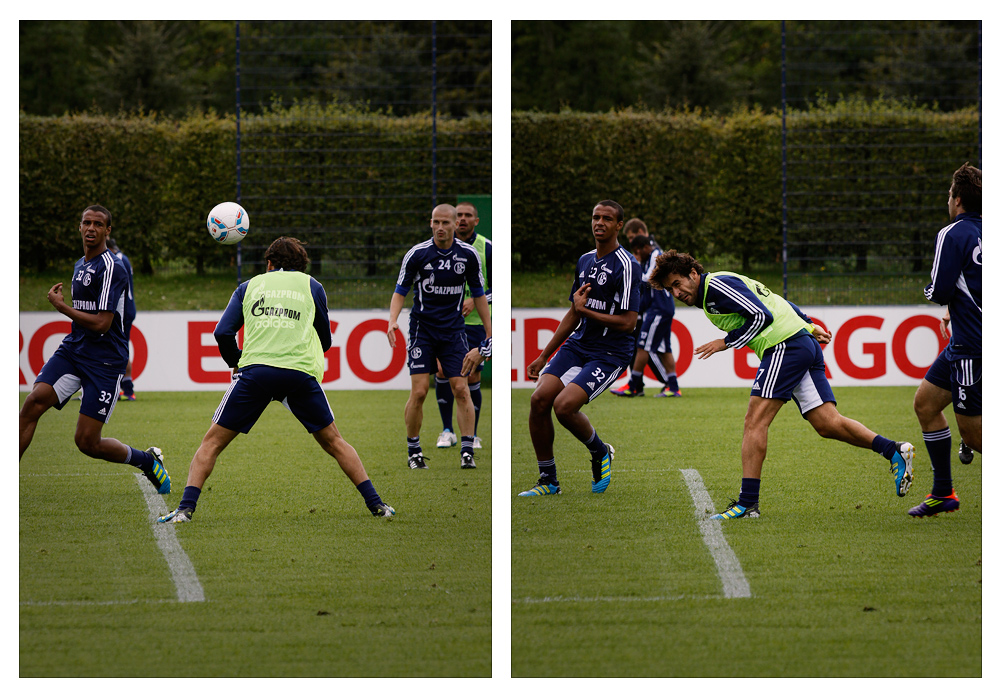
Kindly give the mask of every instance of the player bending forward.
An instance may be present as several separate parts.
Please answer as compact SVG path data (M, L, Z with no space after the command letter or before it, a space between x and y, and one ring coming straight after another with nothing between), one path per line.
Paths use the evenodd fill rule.
M730 348L750 347L761 361L751 389L750 401L745 419L741 454L743 477L738 500L710 519L725 519L760 516L759 499L762 467L766 455L768 428L782 406L790 399L794 399L802 415L821 436L875 451L889 461L896 494L904 497L912 482L913 445L907 442L898 443L876 434L862 424L838 413L833 393L825 374L825 364L819 343L829 343L831 335L816 324L797 307L755 280L730 272L705 273L703 268L691 255L671 250L659 256L651 281L652 286L665 288L686 305L702 308L710 321L727 335L696 348L694 353L702 360Z
M200 493L220 454L239 433L248 433L272 400L283 403L342 469L361 494L373 516L390 518L396 511L382 501L371 482L356 451L339 433L328 401L320 383L323 375L323 355L332 343L326 295L322 285L304 272L309 262L305 249L296 238L280 237L266 251L267 272L241 284L234 293L214 332L222 356L234 370L233 378L192 461L182 499L177 509L158 519L161 523L181 523L191 521ZM238 349L236 337L240 327L245 327L243 350Z

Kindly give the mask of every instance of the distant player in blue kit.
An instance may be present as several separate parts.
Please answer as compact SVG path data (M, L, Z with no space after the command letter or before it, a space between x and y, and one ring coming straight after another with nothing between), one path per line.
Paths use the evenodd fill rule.
M951 433L943 411L951 402L962 439L959 454L963 462L972 462L972 450L981 452L982 391L982 250L981 171L965 162L953 175L949 190L948 209L952 222L937 233L930 283L923 289L926 300L947 306L942 332L951 322L951 336L948 344L928 370L915 395L914 404L933 471L933 487L926 499L908 512L913 517L924 517L958 510L960 502L952 486L951 465Z
M41 370L19 413L19 432L20 458L30 445L39 419L51 407L61 410L77 390L84 390L74 441L80 451L90 457L116 463L126 463L140 470L160 494L170 492L170 478L163 464L162 451L157 447L139 450L111 438L102 437L103 426L110 418L119 397L121 384L128 359L128 335L126 327L126 305L129 286L126 269L108 248L107 242L112 226L112 215L104 206L92 205L84 210L79 228L83 240L84 256L75 264L72 285L72 306L67 304L62 293L62 283L55 284L48 293L48 300L57 310L72 320L72 330Z
M488 304L492 307L492 242L475 231L479 221L478 212L474 205L468 202L460 202L455 206L457 215L456 238L474 247L479 254L485 280L485 293ZM457 438L452 428L452 417L454 400L449 380L440 369L435 376L435 385L436 397L443 424L443 430L436 443L437 448L450 447L457 443ZM471 292L467 285L462 310L465 321L465 329L470 349L479 346L485 338L485 329L476 311ZM479 449L483 446L477 434L482 402L481 379L482 363L468 375L468 382L475 415L474 438L474 449Z
M128 289L125 306L125 330L126 342L130 341L130 333L136 314L134 287L134 273L129 258L121 251L113 238L109 237L107 241L108 247L111 251L122 263L128 274ZM132 360L129 358L122 382L122 387L120 398L127 401L136 401L132 376Z
M413 305L409 317L408 363L412 387L404 411L407 436L408 466L412 469L427 469L426 458L423 454L419 436L422 423L424 401L439 363L450 384L457 408L457 418L461 441L460 464L463 469L476 469L473 450L475 415L467 378L469 371L466 358L474 355L473 367L490 356L492 347L490 314L479 255L474 247L456 238L457 212L454 206L443 204L433 208L431 220L432 238L413 247L405 254L390 305L390 314L387 335L390 347L395 347L398 318L409 290L414 289ZM468 347L465 320L462 313L466 284L470 291L474 306L483 324L485 336L479 346Z
M722 351L749 346L760 359L745 418L741 454L743 478L738 500L732 501L726 510L710 517L721 520L760 516L759 501L762 468L767 451L768 428L781 408L790 399L795 401L802 415L821 437L834 439L879 453L889 462L896 495L904 497L912 482L913 445L907 442L896 442L876 434L859 422L839 414L830 384L825 377L825 366L820 343L829 343L832 336L798 308L757 281L732 272L705 273L703 268L691 255L671 250L659 256L651 281L653 287L668 288L679 301L703 309L707 318L727 335L696 348L694 353L701 360Z
M272 400L278 402L289 410L326 453L333 457L364 499L366 506L374 517L393 518L396 510L383 502L370 480L356 451L339 433L330 404L322 387L324 353L331 347L332 340L326 294L321 283L305 273L310 260L304 246L296 238L278 237L265 251L266 271L239 285L233 294L214 332L221 356L233 370L233 377L191 462L184 492L177 509L159 518L158 522L175 524L190 522L206 480L211 475L220 454L241 433L248 434ZM243 349L239 348L236 337L242 327L244 331Z
M655 268L656 257L662 252L644 232L646 227L640 219L629 220L641 225L641 231L630 239L629 246L640 265L642 273L640 292L640 306L641 326L637 338L636 353L629 380L622 388L610 391L613 395L625 397L644 396L644 383L643 372L648 364L656 376L665 385L655 397L681 397L681 391L677 381L676 366L671 347L671 330L675 308L672 295L661 288L653 289L648 281Z
M539 468L538 484L519 496L537 496L559 494L562 489L558 480L553 448L555 434L552 419L553 411L561 424L588 448L591 456L592 493L604 493L610 484L614 448L602 441L593 425L581 409L611 386L628 366L636 346L633 333L638 317L640 270L636 259L618 244L618 236L624 221L624 209L615 201L603 200L594 207L591 222L596 249L579 257L570 297L571 306L543 351L527 368L527 377L537 383L530 402L529 429Z

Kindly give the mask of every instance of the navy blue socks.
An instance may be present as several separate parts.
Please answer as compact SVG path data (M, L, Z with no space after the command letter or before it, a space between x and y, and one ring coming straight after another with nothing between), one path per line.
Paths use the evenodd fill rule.
M951 451L952 441L949 427L941 430L923 433L923 437L933 471L934 480L931 494L938 497L944 497L951 494L953 487L951 472Z
M750 478L743 478L739 498L739 504L745 507L750 507L759 502L760 485L761 483L760 479Z

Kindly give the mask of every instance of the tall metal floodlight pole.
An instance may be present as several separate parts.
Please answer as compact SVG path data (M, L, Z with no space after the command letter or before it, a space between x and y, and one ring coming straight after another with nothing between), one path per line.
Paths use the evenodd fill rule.
M235 24L236 34L236 59L235 64L236 86L236 99L235 103L236 109L236 202L242 206L241 195L241 108L240 83L240 24L237 20ZM242 242L238 242L236 247L237 261L237 284L241 284L242 260Z
M436 21L431 20L432 56L432 91L431 95L432 107L432 202L432 208L437 206L437 178L436 174L437 164L437 131L436 127L437 111L437 77L436 54Z
M787 132L786 117L787 113L786 88L786 43L785 20L781 21L781 90L782 112L782 138L781 142L782 158L782 258L783 280L783 297L789 299L788 288L788 272L787 268L788 246L787 201L787 155L786 140Z

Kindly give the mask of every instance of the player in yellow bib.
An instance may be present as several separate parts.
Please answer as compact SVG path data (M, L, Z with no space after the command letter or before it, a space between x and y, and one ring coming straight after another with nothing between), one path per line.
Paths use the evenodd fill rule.
M396 510L383 502L375 490L356 451L339 433L328 401L321 385L323 374L323 354L331 347L332 339L325 291L320 283L305 273L309 260L303 245L295 238L281 237L273 242L265 253L267 272L241 284L234 293L214 332L223 359L234 369L232 380L191 463L182 499L177 509L160 518L159 522L178 523L191 521L200 493L220 454L239 433L248 433L270 402L279 401L296 417L326 452L334 458L362 496L370 512L376 517L392 517ZM240 350L235 339L241 326L244 330L244 348Z
M745 421L741 453L743 477L739 498L711 519L725 519L760 516L759 501L761 473L767 449L768 428L782 406L790 399L796 402L802 415L821 436L875 451L889 461L896 494L904 497L912 482L913 445L907 442L895 442L875 433L859 422L840 415L826 375L820 343L829 343L831 335L795 306L758 281L730 272L705 273L703 267L690 255L671 250L660 255L650 281L653 286L665 288L686 305L702 308L707 318L727 335L696 348L694 353L702 360L722 351L749 346L761 360L753 385Z

